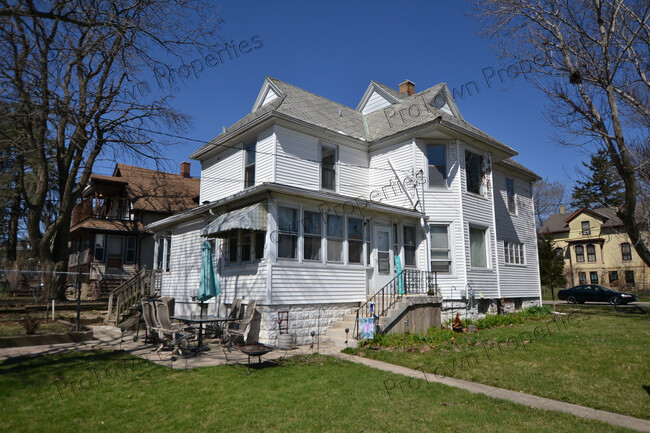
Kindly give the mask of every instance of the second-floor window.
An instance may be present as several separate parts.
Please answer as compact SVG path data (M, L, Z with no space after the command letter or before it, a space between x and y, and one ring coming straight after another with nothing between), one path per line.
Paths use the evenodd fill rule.
M466 173L466 179L467 191L477 194L483 195L483 179L484 175L483 164L483 156L477 154L469 151L465 151Z
M507 178L506 179L507 202L508 211L512 214L516 214L516 199L515 194L514 183L513 179Z
M441 145L427 144L427 151L429 187L441 187L446 185L446 177L447 175L445 153L445 146Z
M336 190L336 149L334 148L322 146L321 163L321 186L323 189Z
M596 250L594 245L593 244L589 244L588 246L587 244L587 258L589 262L595 262L596 260Z
M245 184L245 188L251 187L255 185L255 175L256 153L256 142L248 143L244 148L245 152L245 171L244 176Z
M585 261L584 256L584 247L579 245L575 247L576 259L577 262L583 262Z
M582 230L582 234L585 235L590 235L591 233L590 226L590 222L588 221L583 221L581 224Z
M627 261L633 260L632 259L631 247L630 243L622 243L621 246L622 260Z

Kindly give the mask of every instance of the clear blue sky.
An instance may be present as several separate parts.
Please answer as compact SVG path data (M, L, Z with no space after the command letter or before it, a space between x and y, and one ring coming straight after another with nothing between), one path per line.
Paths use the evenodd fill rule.
M249 113L266 74L355 109L371 79L395 88L406 78L416 83L416 92L445 81L452 90L472 80L480 86L480 93L456 100L465 120L518 151L517 160L543 177L568 182L579 162L587 158L583 152L554 144L551 134L553 128L542 118L546 102L543 95L520 75L503 83L494 78L489 89L481 70L488 67L505 68L509 63L498 59L491 48L491 41L482 39L477 35L479 28L473 18L466 14L470 7L465 1L329 1L325 2L297 1L233 1L220 4L220 15L224 21L221 34L227 41L234 40L236 44L258 35L264 46L232 60L228 59L214 67L208 67L196 77L187 78L174 94L172 106L192 116L192 128L182 135L207 142L221 132L222 126L229 126ZM169 151L170 166L175 170L201 143L186 140ZM113 164L102 161L95 171L110 172ZM200 176L199 162L192 161L192 176ZM205 58L197 53L195 57L185 59L185 64ZM151 78L149 84L158 91L155 79ZM171 63L177 68L183 64L180 60Z

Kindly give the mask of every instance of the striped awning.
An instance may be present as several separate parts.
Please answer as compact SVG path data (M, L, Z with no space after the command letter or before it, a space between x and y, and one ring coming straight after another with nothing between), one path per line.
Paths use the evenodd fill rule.
M227 232L231 230L243 229L262 230L266 230L267 224L267 211L264 201L250 206L224 213L206 226L202 231L202 235L208 237L225 237Z

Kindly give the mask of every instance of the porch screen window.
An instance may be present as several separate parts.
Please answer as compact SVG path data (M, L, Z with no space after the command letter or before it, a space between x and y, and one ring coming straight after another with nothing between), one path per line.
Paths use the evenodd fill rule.
M579 262L583 262L585 261L584 254L584 247L579 245L575 247L576 257L576 261Z
M483 229L470 227L470 249L471 267L476 268L486 268L487 266L486 250L485 239L486 230Z
M596 260L596 252L595 247L593 244L589 244L588 246L587 244L587 258L589 262L595 262Z
M322 147L322 157L321 164L322 176L322 180L321 187L324 189L335 190L335 185L336 173L335 169L336 149L327 147Z
M304 217L303 221L304 227L304 260L312 260L321 261L322 232L321 221L322 221L320 213L309 211L304 211Z
M130 264L131 264L135 263L136 253L136 237L132 236L128 236L126 240L126 242L125 263Z
M265 244L266 236L266 231L254 231L255 247L255 259L263 259L264 255Z
M404 226L403 229L404 255L404 266L410 266L412 267L416 265L415 261L416 252L415 227Z
M256 152L256 143L255 142L245 145L245 188L251 187L255 185L255 174Z
M298 211L296 209L284 207L279 207L279 218L278 225L279 229L278 244L278 257L285 258L296 259L297 257L298 231L297 218Z
M596 272L590 272L590 282L593 284L598 284L598 273Z
M635 284L634 275L634 271L632 270L627 270L629 271L625 271L625 282L628 284Z
M586 273L584 272L579 272L578 277L579 275L579 284L586 284L587 280L586 279Z
M343 220L343 216L327 215L327 262L342 262L343 240L344 233Z
M250 230L242 230L241 255L241 262L247 262L251 261L252 239L252 234Z
M466 175L467 191L473 193L483 195L483 178L484 174L483 169L483 156L467 151L465 152L466 164Z
M105 258L105 234L95 234L94 258L96 262L104 262Z
M618 277L618 271L610 271L609 274L609 282L612 283L617 282L619 278Z
M441 187L446 185L446 172L445 145L440 145L428 144L427 147L428 172L429 178L429 187Z
M514 181L510 178L506 178L507 201L508 211L512 214L516 214L516 205L514 185Z
M451 267L451 257L449 245L448 229L448 225L431 225L430 228L431 254L431 271L441 273L450 273Z
M228 234L228 259L229 263L237 263L239 256L238 246L239 248L239 233L235 230L231 230Z
M348 262L359 264L363 263L363 225L361 219L353 218L349 217L347 221L348 239Z
M622 260L627 261L628 261L632 260L631 247L630 243L622 243L621 246Z

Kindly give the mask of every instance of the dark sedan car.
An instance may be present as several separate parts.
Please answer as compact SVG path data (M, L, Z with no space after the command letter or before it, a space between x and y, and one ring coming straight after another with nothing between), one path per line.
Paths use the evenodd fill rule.
M636 295L622 292L617 292L603 286L592 284L585 284L566 289L558 292L558 299L563 300L567 300L568 303L583 303L587 301L592 302L608 302L613 305L616 304L625 304L637 301Z

